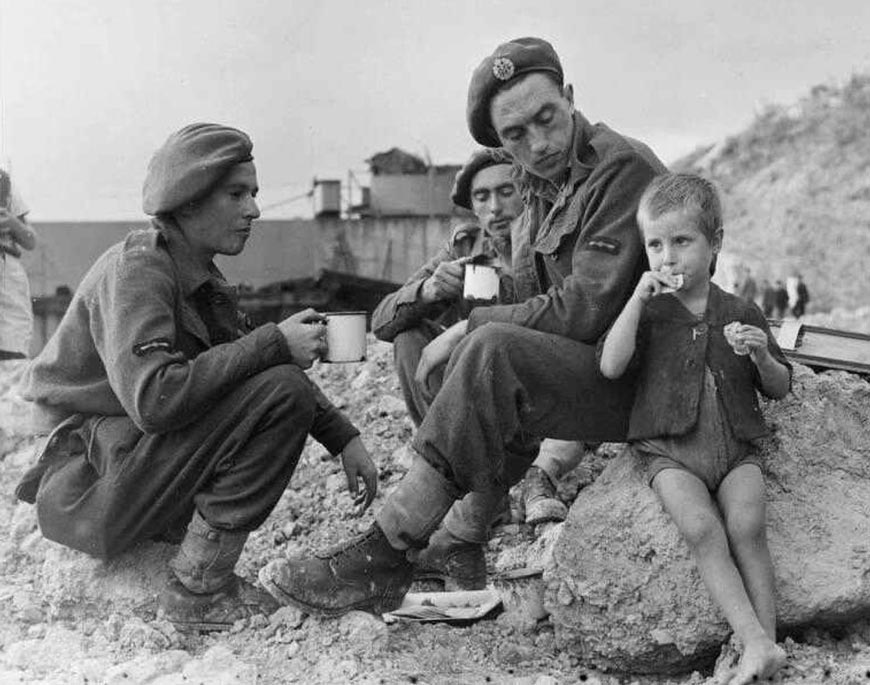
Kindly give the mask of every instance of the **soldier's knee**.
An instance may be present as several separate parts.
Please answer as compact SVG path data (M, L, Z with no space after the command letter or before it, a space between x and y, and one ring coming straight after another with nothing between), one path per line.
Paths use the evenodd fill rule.
M313 419L316 409L316 398L313 384L302 369L293 364L285 364L271 367L255 375L245 382L248 391L253 391L252 401L260 400L270 406L276 411L292 416L297 419L308 417L310 423Z
M492 357L510 352L512 345L516 340L516 326L511 324L497 323L488 323L470 332L462 342L461 353L478 358Z

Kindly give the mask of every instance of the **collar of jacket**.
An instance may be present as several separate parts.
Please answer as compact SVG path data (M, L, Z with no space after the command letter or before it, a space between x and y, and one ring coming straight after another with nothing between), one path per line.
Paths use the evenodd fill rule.
M224 280L222 275L212 261L207 267L203 267L201 263L195 259L186 238L177 223L170 219L167 220L152 218L152 226L158 233L169 254L176 266L181 291L184 296L188 297L208 282L214 280L221 284Z
M698 323L699 319L694 315L678 300L676 296L670 297L658 297L651 299L647 306L648 316L660 321L682 322L692 326ZM711 282L706 306L702 318L707 323L712 326L728 323L730 319L724 302L723 291L715 284Z

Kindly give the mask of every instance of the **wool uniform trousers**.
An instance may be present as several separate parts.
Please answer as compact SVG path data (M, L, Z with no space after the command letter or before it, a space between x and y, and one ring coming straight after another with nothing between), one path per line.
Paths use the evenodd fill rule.
M608 380L599 373L594 347L565 337L504 323L488 323L469 333L455 349L445 371L441 388L428 410L415 437L413 446L423 458L465 492L486 492L495 489L504 490L518 480L533 461L534 451L530 449L542 437L588 442L622 441L626 439L630 411L633 400L634 380L629 375L617 380Z
M73 416L55 431L41 459L47 463L36 497L38 520L45 537L100 558L113 557L137 541L183 530L195 510L214 528L248 533L260 526L274 508L290 480L315 417L316 402L312 383L299 367L282 364L255 375L216 402L202 416L180 430L161 434L143 434L128 417Z

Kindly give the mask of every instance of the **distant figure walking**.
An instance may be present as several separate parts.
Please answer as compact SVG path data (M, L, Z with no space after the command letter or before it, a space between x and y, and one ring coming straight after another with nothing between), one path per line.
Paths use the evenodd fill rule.
M13 187L8 173L0 168L0 360L27 358L32 333L33 315L28 278L20 259L23 250L32 250L35 246L36 238L26 219L29 210Z
M758 294L758 289L757 284L751 273L750 269L746 268L744 274L743 278L737 289L737 295L749 303L754 303Z
M767 278L762 281L761 292L761 306L765 317L770 318L773 316L776 305L776 293L774 287Z
M800 274L796 274L794 286L795 295L793 305L790 301L792 315L796 318L801 318L806 310L806 306L810 298L807 287Z
M774 290L774 303L773 318L780 319L784 318L788 310L789 299L787 290L784 284L781 280L776 280Z

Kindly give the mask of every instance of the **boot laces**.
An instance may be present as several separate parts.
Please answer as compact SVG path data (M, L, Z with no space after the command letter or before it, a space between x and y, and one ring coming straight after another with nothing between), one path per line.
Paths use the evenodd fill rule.
M317 554L318 557L338 563L348 560L355 560L362 552L367 562L371 560L371 555L369 551L364 549L369 543L375 532L370 530L347 541L337 543L327 548L321 553Z

